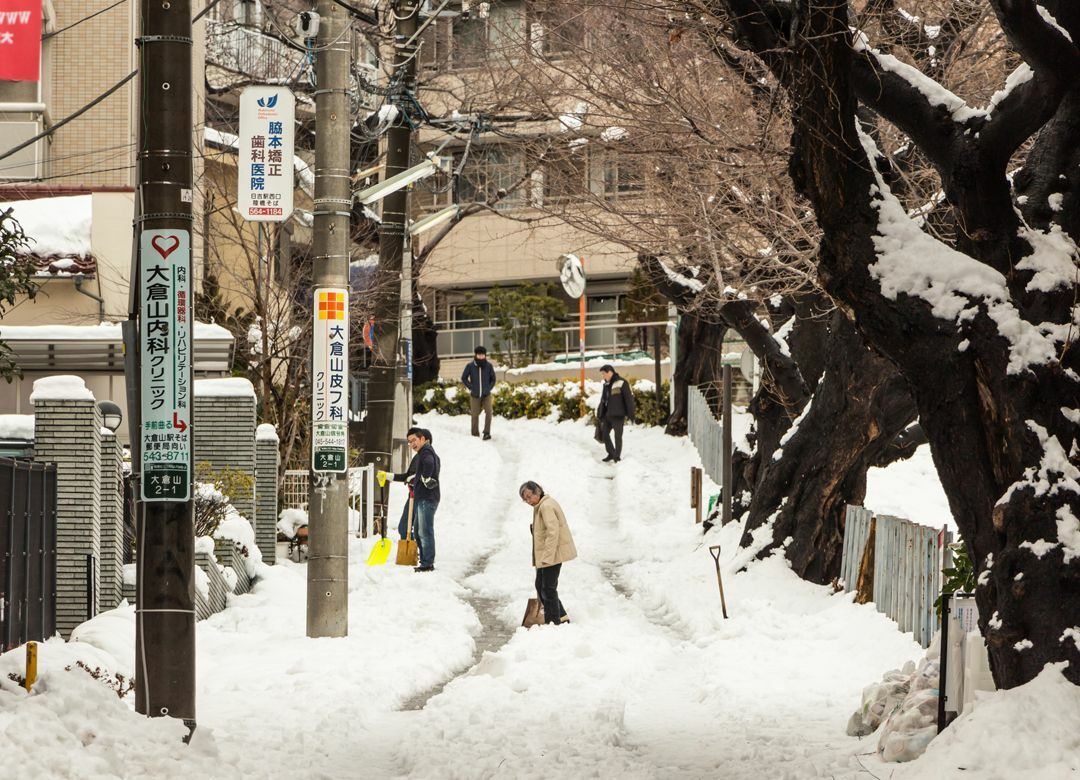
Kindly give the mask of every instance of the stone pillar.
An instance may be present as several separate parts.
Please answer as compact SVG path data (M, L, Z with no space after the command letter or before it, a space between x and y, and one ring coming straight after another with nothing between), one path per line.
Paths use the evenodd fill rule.
M276 550L278 499L279 440L275 428L272 424L260 424L256 432L256 521L255 525L256 539L264 564L273 565L276 561Z
M123 480L122 449L114 433L106 428L101 428L101 480L100 484L101 530L100 553L100 607L102 611L115 608L123 598L124 531L123 526Z
M195 380L194 385L193 447L195 464L208 463L214 471L229 469L241 471L251 477L251 490L243 495L230 494L229 498L235 508L255 526L255 488L256 466L255 443L256 402L253 386L249 380L241 378Z
M73 376L53 376L37 380L30 398L35 414L35 459L57 464L57 629L65 638L70 631L98 611L101 518L100 505L102 419L93 395L81 378Z

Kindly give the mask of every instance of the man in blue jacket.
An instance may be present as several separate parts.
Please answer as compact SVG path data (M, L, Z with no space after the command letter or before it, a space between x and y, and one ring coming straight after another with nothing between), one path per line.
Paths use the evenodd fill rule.
M461 379L462 383L470 390L471 432L472 436L479 436L479 416L482 408L485 416L483 439L489 441L493 409L491 393L496 382L496 377L494 369L487 359L486 349L482 346L477 346L474 351L474 360L465 366Z
M419 554L419 565L414 570L418 572L434 571L435 554L434 518L441 496L439 481L441 462L431 443L432 436L429 430L413 426L407 433L408 444L414 455L405 474L395 474L388 472L379 472L380 483L386 479L407 483L413 496L413 527ZM406 502L398 528L401 539L406 538L409 506Z

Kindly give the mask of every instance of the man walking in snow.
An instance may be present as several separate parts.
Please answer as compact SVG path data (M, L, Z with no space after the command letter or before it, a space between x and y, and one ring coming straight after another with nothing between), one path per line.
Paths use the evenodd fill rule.
M482 409L485 415L483 440L489 440L493 410L492 391L496 382L495 370L488 360L485 347L477 346L474 351L474 360L465 366L461 379L462 383L470 390L471 432L472 436L479 436L479 416Z
M434 571L435 551L434 518L441 496L439 481L441 462L431 443L432 436L429 430L413 426L407 433L408 444L414 455L405 474L396 475L389 472L379 472L380 483L388 479L408 483L413 499L413 527L419 553L419 565L414 570L418 572ZM407 534L409 505L407 501L403 510L398 530L402 540Z
M604 382L601 399L597 412L597 417L600 422L601 430L607 454L603 461L617 463L621 460L623 427L626 419L634 423L635 400L629 384L614 370L613 366L606 364L600 369ZM614 442L611 440L614 432Z

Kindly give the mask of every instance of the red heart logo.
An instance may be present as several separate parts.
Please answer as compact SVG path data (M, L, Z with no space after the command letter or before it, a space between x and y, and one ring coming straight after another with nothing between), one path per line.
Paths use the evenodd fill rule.
M155 235L151 241L152 246L161 256L164 260L166 258L180 246L180 239L176 236L165 236Z

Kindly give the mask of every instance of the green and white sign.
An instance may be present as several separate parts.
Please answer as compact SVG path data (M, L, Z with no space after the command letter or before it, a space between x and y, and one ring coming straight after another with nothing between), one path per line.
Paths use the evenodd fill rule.
M139 275L141 394L141 490L143 500L181 502L190 500L192 453L190 425L192 416L191 364L193 347L190 284L190 232L183 230L145 230L141 233Z
M314 293L313 310L312 415L312 469L316 472L345 472L347 468L348 436L348 290L344 288L317 288Z

